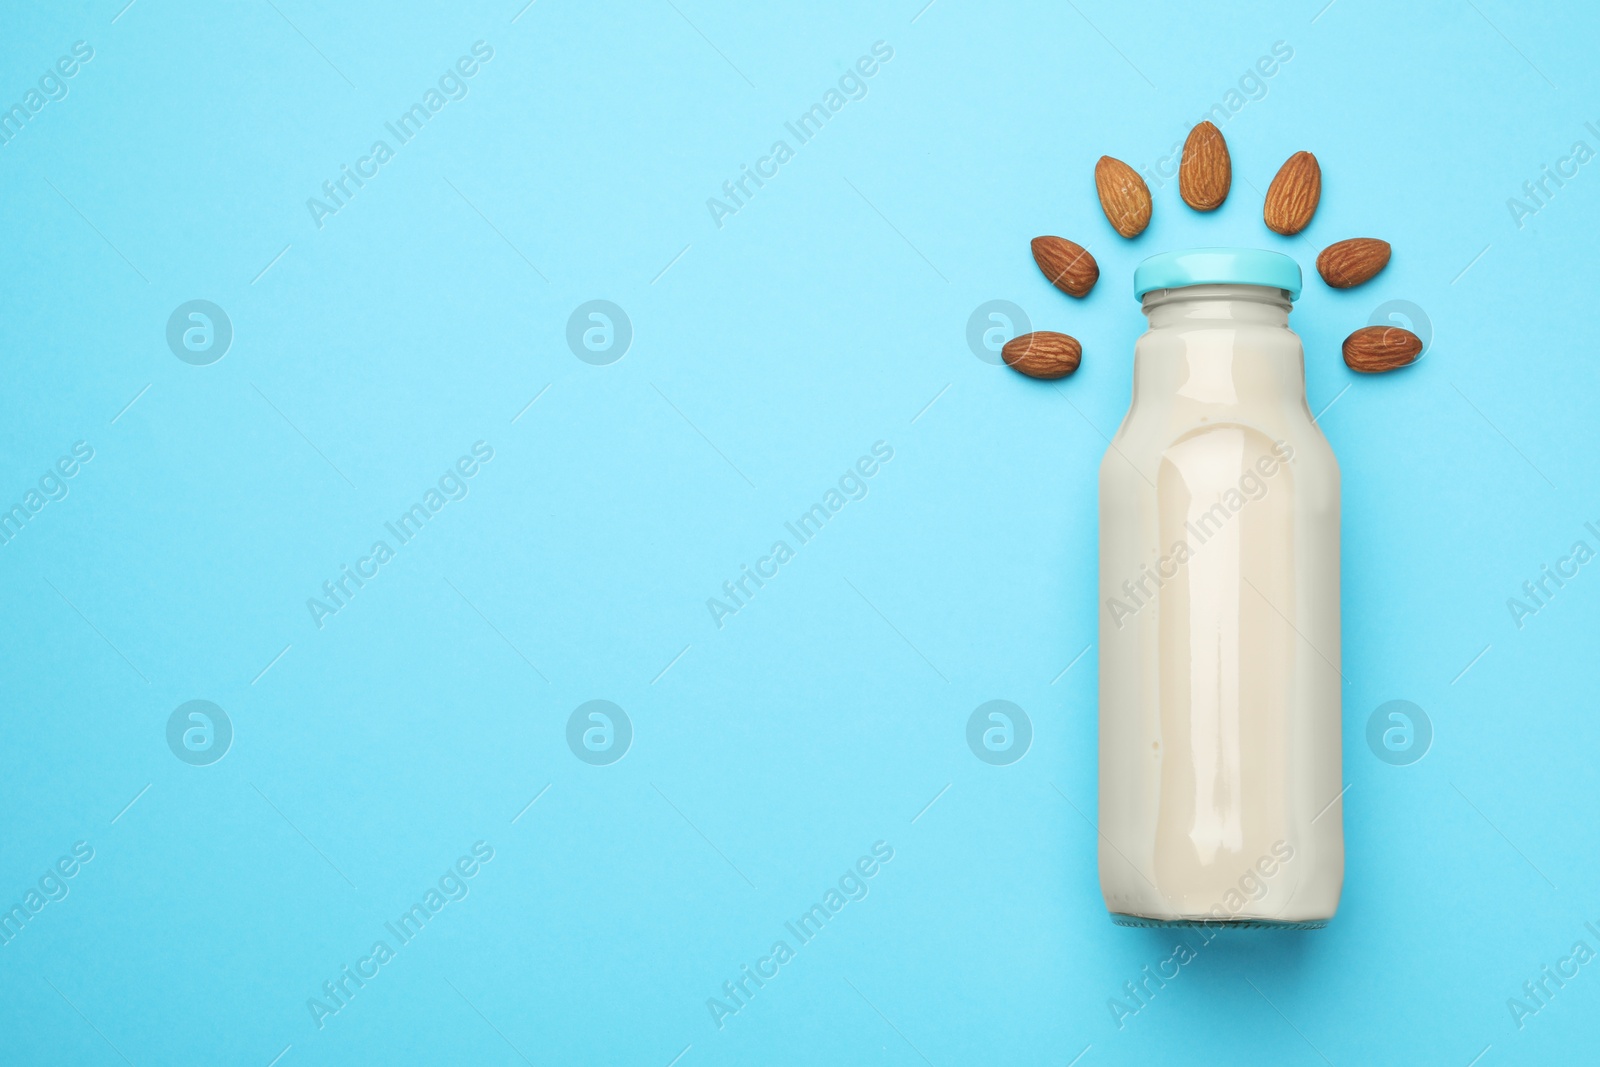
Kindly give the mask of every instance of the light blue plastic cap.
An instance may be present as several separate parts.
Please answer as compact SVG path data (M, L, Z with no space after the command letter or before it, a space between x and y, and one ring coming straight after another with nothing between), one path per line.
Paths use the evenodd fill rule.
M1303 278L1298 263L1288 256L1268 250L1233 248L1205 248L1167 252L1145 259L1136 269L1134 277L1135 296L1137 300L1150 291L1208 284L1241 284L1263 286L1287 290L1291 301L1299 298Z

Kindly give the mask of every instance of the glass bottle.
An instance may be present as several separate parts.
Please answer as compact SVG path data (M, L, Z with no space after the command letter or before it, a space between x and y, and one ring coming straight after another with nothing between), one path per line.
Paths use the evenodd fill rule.
M1100 470L1100 700L1099 867L1104 898L1115 922L1125 925L1324 925L1337 908L1343 877L1339 575L1339 473L1335 457L1306 404L1302 347L1287 318L1301 287L1299 266L1287 256L1258 250L1202 249L1154 256L1139 266L1134 283L1150 328L1137 342L1131 407L1107 452Z

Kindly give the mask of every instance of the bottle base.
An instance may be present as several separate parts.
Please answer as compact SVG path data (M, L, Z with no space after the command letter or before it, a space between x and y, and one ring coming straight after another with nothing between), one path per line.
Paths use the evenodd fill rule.
M1120 926L1143 928L1222 928L1245 929L1302 930L1321 929L1328 925L1329 919L1314 919L1293 921L1253 918L1216 919L1212 918L1158 918L1111 912L1110 916L1113 923Z

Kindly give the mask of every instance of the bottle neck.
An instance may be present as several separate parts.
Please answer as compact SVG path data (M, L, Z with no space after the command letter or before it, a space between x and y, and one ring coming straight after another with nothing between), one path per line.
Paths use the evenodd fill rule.
M1228 409L1255 406L1275 408L1286 404L1304 408L1304 365L1300 342L1287 325L1291 302L1285 290L1252 285L1201 285L1146 293L1142 305L1151 329L1139 340L1135 362L1134 403L1191 404Z
M1287 328L1291 302L1285 290L1261 286L1216 284L1189 286L1177 289L1155 290L1144 295L1142 305L1151 328L1216 328L1231 323Z

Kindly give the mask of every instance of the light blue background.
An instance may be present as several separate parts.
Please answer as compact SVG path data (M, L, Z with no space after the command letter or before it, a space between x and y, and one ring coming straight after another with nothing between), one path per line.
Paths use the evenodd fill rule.
M0 103L14 103L80 39L95 58L2 147L0 501L9 508L79 439L96 455L0 554L4 604L0 902L8 907L80 839L96 856L0 953L0 1026L8 1063L904 1064L1539 1063L1592 1058L1600 1015L1600 963L1590 963L1519 1031L1505 1003L1600 921L1594 797L1600 568L1587 567L1519 630L1505 603L1600 519L1593 328L1600 162L1590 162L1519 229L1505 203L1600 123L1595 16L1580 3L1023 4L721 5L702 0L405 5L107 0L5 7L0 35ZM1133 264L1158 250L1220 243L1284 249L1309 272L1293 321L1307 348L1308 396L1343 465L1346 885L1341 912L1325 932L1217 940L1119 1031L1106 1001L1171 952L1173 934L1114 928L1095 873L1096 467L1129 399ZM1201 217L1161 186L1151 229L1124 243L1099 214L1090 173L1102 152L1151 167L1280 40L1294 55L1224 126L1236 179L1224 209ZM998 298L1084 340L1083 369L1055 389L979 360L964 340L972 310ZM320 631L305 604L480 439L495 458ZM321 230L304 205L480 39L495 58ZM880 439L895 458L721 630L704 605ZM495 858L321 1030L305 1004L480 839ZM720 1031L705 1006L880 839L895 858ZM720 230L705 205L881 39L894 59ZM1339 360L1339 342L1389 299L1423 308L1435 341L1416 368L1359 380ZM1324 201L1303 241L1264 230L1260 193L1297 148L1322 160ZM1402 697L1426 709L1436 736L1420 763L1388 766L1364 742L1371 709ZM167 716L191 698L222 705L236 734L220 763L190 767L166 747ZM192 367L166 347L167 316L197 297L225 307L236 335L220 363ZM597 697L626 708L636 735L620 763L591 767L564 740L572 709ZM966 747L967 716L1001 697L1027 709L1035 739L1020 763L991 767ZM1318 247L1358 234L1391 240L1395 260L1371 285L1334 293L1309 274ZM567 316L593 298L625 307L635 338L619 363L593 367L567 349ZM1083 303L1050 289L1027 254L1040 232L1090 245L1103 279Z

